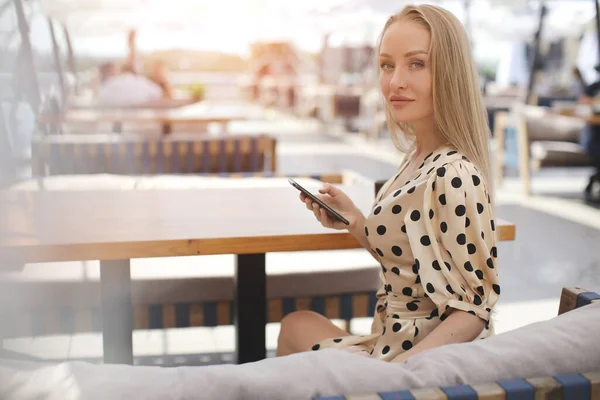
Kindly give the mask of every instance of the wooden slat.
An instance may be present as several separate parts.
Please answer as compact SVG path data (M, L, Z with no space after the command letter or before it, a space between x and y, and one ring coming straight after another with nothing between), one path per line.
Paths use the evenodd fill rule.
M408 391L414 396L416 400L445 400L448 398L443 391L439 388L425 388L421 389L417 389Z
M374 393L373 394L369 394L353 395L345 396L345 400L381 400L381 398L378 394Z
M340 298L337 296L331 296L325 298L325 317L329 318L330 319L339 319L340 317Z
M202 157L204 150L205 143L203 142L194 142L192 147L193 157L192 156L193 162L193 166L192 171L202 171Z
M278 298L268 300L268 322L272 323L276 322L280 322L283 317L283 308L282 299Z
M230 325L231 323L231 303L228 301L222 301L218 303L217 304L217 324L221 326L226 325Z
M300 297L296 298L296 311L309 310L311 310L311 304L312 298L310 297Z
M190 309L189 322L191 327L195 327L204 326L204 315L203 306L200 304L192 304L191 306L190 304Z
M148 161L150 162L149 171L150 174L159 173L157 166L157 159L158 147L157 142L153 141L149 141L147 144L148 148L149 159Z
M369 295L365 294L355 294L352 298L352 306L353 310L352 314L354 318L369 317Z
M168 141L164 141L166 142L163 142L164 156L164 169L163 173L164 173L168 174L173 173L178 171L173 171L173 160L174 154L173 147L173 143Z
M591 387L591 400L600 400L600 371L595 371L597 372L584 373L580 374L582 375L590 381Z
M562 289L562 291L560 300L558 313L559 315L564 313L575 309L577 302L577 298L580 293L587 292L587 290L583 288L577 287L567 287Z
M562 385L552 377L540 377L538 378L532 378L527 380L535 389L535 400L543 400L562 399Z
M473 385L472 387L477 394L478 400L506 400L506 394L504 390L501 386L494 382L493 383L489 383L477 385Z
M147 305L135 305L134 308L134 329L149 329L149 314Z
M173 304L165 304L163 305L162 306L162 320L163 324L162 327L163 329L172 328L176 328L175 307Z
M271 172L276 172L277 170L277 154L276 150L277 146L277 142L276 139L272 138L271 141L271 150L270 148L271 154Z

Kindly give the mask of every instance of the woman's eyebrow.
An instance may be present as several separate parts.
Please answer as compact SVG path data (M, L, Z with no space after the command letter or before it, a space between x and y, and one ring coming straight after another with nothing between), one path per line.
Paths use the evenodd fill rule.
M424 50L413 50L415 51L411 51L405 54L404 57L409 57L413 56L417 54L428 54L428 52Z
M428 54L428 52L424 50L415 50L413 51L408 52L403 56L406 57L404 58L413 56L417 54ZM380 55L378 56L385 58L393 58L393 56L387 53L380 53Z

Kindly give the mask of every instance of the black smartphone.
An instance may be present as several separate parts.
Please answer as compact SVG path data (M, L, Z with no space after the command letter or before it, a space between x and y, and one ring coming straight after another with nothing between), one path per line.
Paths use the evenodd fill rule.
M303 193L316 203L321 207L325 209L330 215L340 221L346 225L350 225L350 222L326 204L320 200L314 195L300 185L293 179L289 177L288 181L291 185Z

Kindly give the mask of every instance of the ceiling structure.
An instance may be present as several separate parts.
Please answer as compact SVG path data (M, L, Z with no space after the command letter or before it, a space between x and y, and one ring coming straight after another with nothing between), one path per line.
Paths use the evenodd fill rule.
M135 28L141 31L147 30L215 32L229 32L233 35L241 30L251 31L253 36L270 36L275 39L279 36L287 40L288 32L301 32L303 27L323 33L340 31L371 38L373 30L375 35L387 17L400 9L406 3L437 3L451 10L464 22L469 21L473 35L488 35L508 37L528 37L534 33L537 26L540 1L528 0L470 0L469 18L465 17L465 0L413 1L365 0L306 0L295 2L276 0L231 0L220 2L208 0L30 0L40 2L44 12L67 25L74 36L111 34ZM581 35L582 25L591 23L595 13L594 0L547 0L549 11L546 20L545 36Z

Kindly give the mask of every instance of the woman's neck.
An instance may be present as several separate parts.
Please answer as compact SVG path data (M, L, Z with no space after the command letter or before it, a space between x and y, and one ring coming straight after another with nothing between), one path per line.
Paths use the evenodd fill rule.
M415 137L415 157L425 156L433 152L447 142L443 137L433 118L412 123Z

